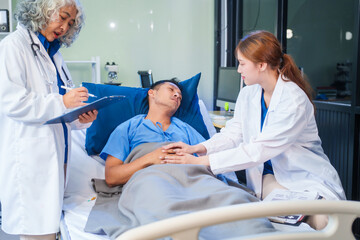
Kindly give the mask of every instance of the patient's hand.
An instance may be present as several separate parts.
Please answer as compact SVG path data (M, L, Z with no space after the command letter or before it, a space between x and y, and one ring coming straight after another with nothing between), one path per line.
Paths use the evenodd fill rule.
M105 164L105 178L107 185L111 187L127 183L127 182L135 172L142 169L155 164L163 164L162 160L171 155L172 154L167 154L162 152L162 148L159 148L145 155L130 162L131 163L124 164L123 161L115 157L108 155Z
M142 161L146 163L146 166L148 166L156 164L162 164L162 160L166 158L168 156L173 155L175 154L168 153L164 153L162 150L162 148L159 148L147 154L140 158L141 160Z

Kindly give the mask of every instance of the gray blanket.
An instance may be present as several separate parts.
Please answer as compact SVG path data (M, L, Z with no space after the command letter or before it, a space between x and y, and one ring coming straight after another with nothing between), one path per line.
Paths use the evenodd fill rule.
M186 165L165 164L150 166L135 173L125 185L114 188L109 188L104 184L104 180L94 180L94 186L98 194L96 202L89 216L85 229L86 232L108 235L113 240L122 233L132 228L160 220L179 215L206 209L236 204L247 203L258 201L259 200L249 193L242 185L232 182L230 186L222 181L218 180L207 167L199 165ZM199 239L219 239L234 238L255 233L276 231L267 219L263 219L245 220L208 227L201 230ZM160 147L159 143L147 143L135 148L125 162L126 163Z

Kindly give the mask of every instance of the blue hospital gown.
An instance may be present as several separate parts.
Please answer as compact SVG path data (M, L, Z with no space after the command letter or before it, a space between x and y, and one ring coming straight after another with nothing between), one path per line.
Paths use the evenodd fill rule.
M123 161L124 161L133 149L137 146L143 143L154 142L176 142L181 141L187 144L192 145L205 141L202 135L200 134L188 124L175 117L171 117L171 123L167 130L164 132L160 126L156 126L149 120L145 118L146 114L140 114L119 125L111 134L105 146L100 154L100 157L105 160L109 154Z

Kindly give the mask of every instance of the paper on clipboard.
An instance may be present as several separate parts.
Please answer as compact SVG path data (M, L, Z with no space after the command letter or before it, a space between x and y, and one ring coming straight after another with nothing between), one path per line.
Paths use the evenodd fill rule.
M301 192L293 191L282 189L275 189L262 201L278 201L285 200L290 201L299 200L303 201L308 200L314 200L319 199L319 194L316 192L305 192L307 191ZM270 221L294 225L299 223L304 217L302 214L293 214L295 215L281 216L274 216L268 217Z
M80 107L58 117L52 119L44 123L45 124L55 124L65 122L71 122L77 119L78 119L79 115L94 110L98 110L105 107L109 106L122 100L125 99L125 96L119 95L115 95L113 96L107 96L88 104L84 106Z

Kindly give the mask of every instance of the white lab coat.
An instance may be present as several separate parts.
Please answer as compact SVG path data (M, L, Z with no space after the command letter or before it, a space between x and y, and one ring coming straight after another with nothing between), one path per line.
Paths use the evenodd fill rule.
M260 131L261 117L261 100L262 88L259 84L244 87L238 96L233 119L227 122L226 127L203 144L206 148L209 156L211 170L216 174L232 171L246 169L247 184L260 198L262 187L263 162L271 159L275 178L282 186L295 191L316 191L327 199L346 199L338 174L323 151L316 124L313 106L304 92L294 83L290 81L284 81L279 77L270 102L263 126L262 132Z
M56 70L50 58L36 35L31 32L34 42L40 45L41 51L46 57L45 66L53 78L53 85L49 85L42 76L30 46L31 42L27 30L22 26L18 25L17 30L9 35L0 42L0 168L0 199L2 206L2 227L5 232L13 234L38 235L58 232L63 199L64 185L64 164L65 142L62 124L43 125L44 122L64 113L66 109L57 86ZM62 79L66 82L71 81L69 72L59 52L53 57ZM71 144L70 131L68 131L69 153ZM75 121L74 125L83 125ZM72 127L67 124L68 130ZM63 72L66 71L67 78Z

